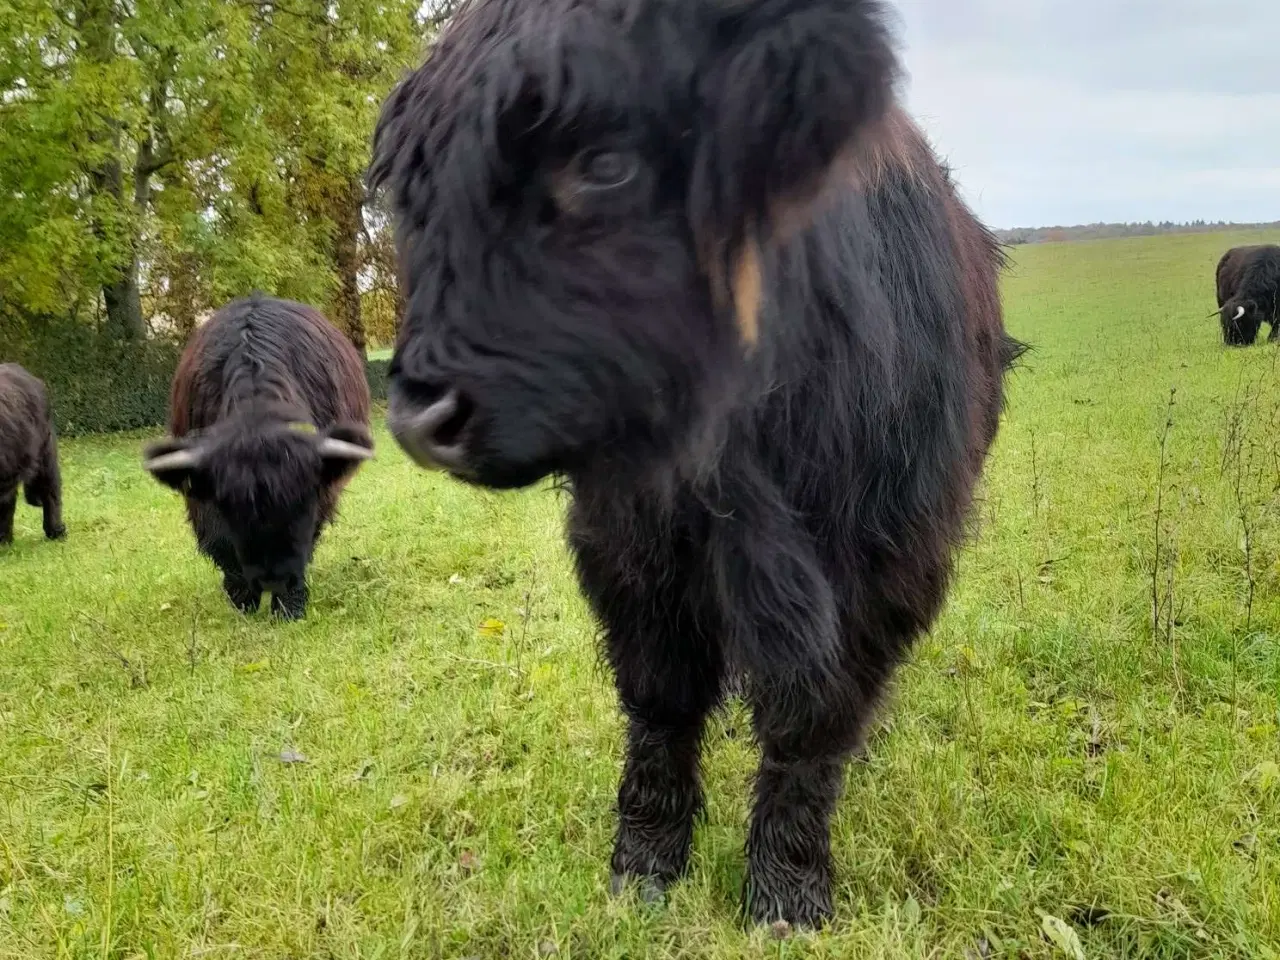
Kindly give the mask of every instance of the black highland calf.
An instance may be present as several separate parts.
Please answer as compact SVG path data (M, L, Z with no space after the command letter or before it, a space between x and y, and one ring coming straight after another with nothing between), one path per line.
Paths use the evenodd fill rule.
M880 3L864 0L470 0L443 31L427 61L389 96L377 130L372 181L390 194L408 306L390 371L390 427L416 461L490 487L518 487L559 474L573 494L568 531L582 587L600 619L628 728L613 865L617 886L635 877L652 896L684 871L700 802L699 747L707 716L722 700L731 678L742 676L762 755L747 841L749 914L757 920L817 924L833 912L829 824L847 765L895 667L939 612L978 478L1001 415L1004 373L1023 348L1004 333L996 282L1002 258L993 236L966 209L925 139L894 101L896 62Z
M148 446L145 466L158 481L183 493L198 548L222 570L224 591L233 605L245 613L258 609L263 592L271 592L272 613L289 620L304 616L308 600L306 572L320 534L334 516L342 489L374 450L368 426L370 399L362 359L347 339L317 311L300 303L254 295L225 305L196 332L184 352L171 386L170 439Z
M42 510L44 534L50 539L62 539L66 533L62 518L62 491L56 434L45 385L18 364L0 364L0 544L11 542L19 492L21 487L27 503Z

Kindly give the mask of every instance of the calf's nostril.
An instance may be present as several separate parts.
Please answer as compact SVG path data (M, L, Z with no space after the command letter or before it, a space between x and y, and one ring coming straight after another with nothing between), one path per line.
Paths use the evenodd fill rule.
M409 437L427 453L451 447L457 443L473 409L470 400L456 390L450 389L432 402L401 420L399 431ZM406 399L413 399L406 393Z
M457 444L473 410L472 404L468 397L452 390L448 395L436 404L442 408L436 415L441 418L430 437L431 442L438 448L451 447Z
M453 387L440 388L432 383L401 378L389 384L389 398L388 423L397 441L416 463L425 468L445 469L457 473L465 472L466 446L464 434L476 409L469 395Z

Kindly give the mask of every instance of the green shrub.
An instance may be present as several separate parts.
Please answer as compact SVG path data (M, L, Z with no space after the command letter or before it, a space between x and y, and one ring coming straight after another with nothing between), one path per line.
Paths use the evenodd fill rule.
M177 350L166 344L107 345L87 357L84 364L62 365L44 376L50 393L59 434L66 436L114 432L158 425L167 422L170 385L177 360Z
M51 398L58 434L67 437L153 427L167 423L170 385L180 354L180 347L163 339L129 343L107 341L85 326L68 323L53 329L45 328L40 337L0 348L0 360L14 360L45 381ZM367 361L366 373L373 399L385 400L388 359Z
M40 334L4 351L45 382L50 395L57 429L61 436L113 432L157 425L167 421L169 387L179 354L178 346L166 341L117 342L105 339L84 325L67 322L41 327Z

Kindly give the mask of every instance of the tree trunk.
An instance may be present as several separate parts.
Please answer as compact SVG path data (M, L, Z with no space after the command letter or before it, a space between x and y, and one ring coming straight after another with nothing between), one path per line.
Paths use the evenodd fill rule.
M103 246L104 268L103 293L107 316L106 328L109 335L118 339L140 339L144 333L139 284L136 228L126 197L121 153L122 141L119 117L108 114L98 118L100 127L89 135L90 141L102 149L102 154L88 165L87 171L95 196L92 230ZM81 54L90 63L104 68L116 61L116 27L112 6L102 0L88 0L77 7Z
M198 310L199 284L197 256L189 250L174 254L171 260L167 304L167 312L172 319L177 337L181 343L185 343L195 331Z
M362 356L366 356L366 336L361 309L361 296L359 286L360 258L359 243L363 230L363 212L364 189L359 177L352 177L335 204L333 212L334 232L333 251L334 267L338 282L332 313L336 325L345 333Z
M133 257L128 265L120 271L119 279L103 284L103 291L107 317L106 329L110 338L122 340L140 340L145 335L137 273L138 269L137 258Z
M407 310L407 305L404 294L404 285L397 282L394 287L395 322L394 331L397 338L403 325Z

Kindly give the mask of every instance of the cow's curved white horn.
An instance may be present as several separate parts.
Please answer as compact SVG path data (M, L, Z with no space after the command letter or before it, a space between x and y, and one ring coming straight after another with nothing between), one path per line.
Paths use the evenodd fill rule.
M1240 320L1244 316L1245 312L1245 308L1242 306L1238 306L1237 311L1232 319L1236 321Z
M374 454L371 449L349 442L333 438L326 438L319 445L318 451L322 457L329 458L355 460L359 461L372 459Z
M201 458L197 449L183 449L145 460L143 466L148 471L153 473L165 471L185 469L196 469L200 464Z

